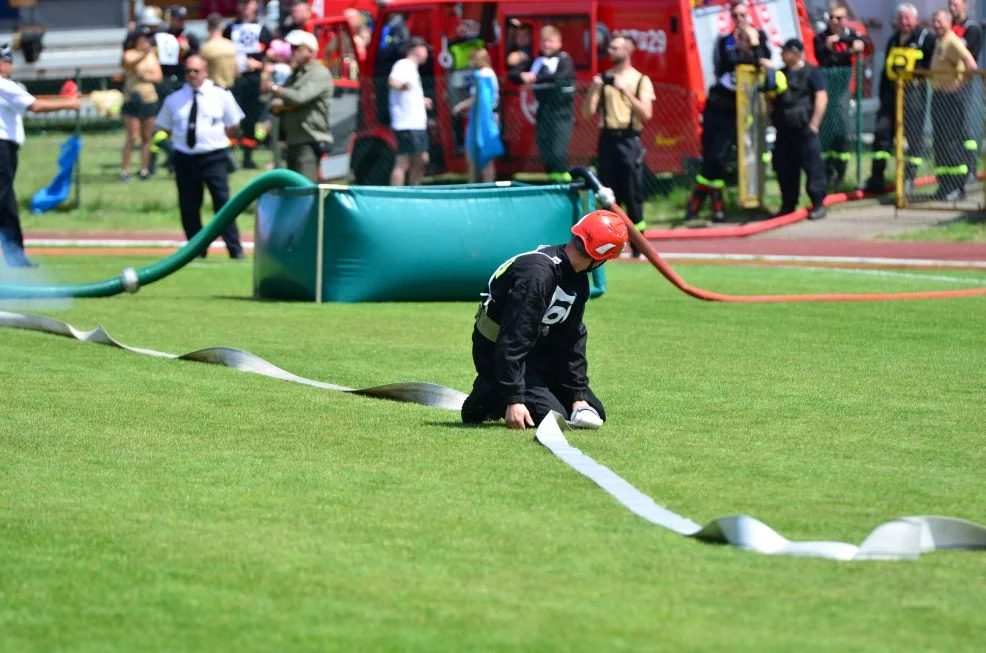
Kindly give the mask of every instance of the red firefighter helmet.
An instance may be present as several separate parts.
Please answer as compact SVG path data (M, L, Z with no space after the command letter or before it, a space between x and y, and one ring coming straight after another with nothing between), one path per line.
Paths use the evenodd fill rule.
M581 240L588 255L595 260L603 262L618 257L624 248L628 238L628 231L625 221L614 212L606 210L596 210L584 216L572 227L572 233Z

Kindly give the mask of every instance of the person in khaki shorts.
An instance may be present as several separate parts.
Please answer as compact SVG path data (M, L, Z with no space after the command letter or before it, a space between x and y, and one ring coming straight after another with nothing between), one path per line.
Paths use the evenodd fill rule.
M604 73L594 77L588 99L583 105L583 116L588 119L599 112L598 167L600 182L613 189L617 201L622 204L639 231L643 231L646 225L643 215L643 159L645 154L640 136L645 124L652 119L655 94L651 80L632 66L631 59L635 44L629 37L615 36L607 48L612 67ZM636 258L640 253L633 247L632 254Z
M327 156L333 142L329 114L333 88L332 75L317 58L318 42L313 34L300 30L293 30L284 39L291 47L293 72L283 86L265 82L275 100L270 109L280 114L287 148L287 158L288 168L298 172L314 182L326 181L319 176L319 163L322 156Z

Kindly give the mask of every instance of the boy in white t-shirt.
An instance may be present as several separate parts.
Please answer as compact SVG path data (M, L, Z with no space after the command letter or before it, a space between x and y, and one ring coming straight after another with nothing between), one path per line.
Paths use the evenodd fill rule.
M390 182L393 186L419 185L428 162L427 110L432 108L432 100L424 96L420 75L418 69L428 58L427 42L418 36L409 40L405 57L394 64L388 78L391 126L397 136L397 154Z

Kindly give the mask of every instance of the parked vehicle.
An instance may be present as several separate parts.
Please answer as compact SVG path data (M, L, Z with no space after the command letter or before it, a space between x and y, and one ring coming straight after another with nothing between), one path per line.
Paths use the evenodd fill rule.
M700 155L700 117L707 90L712 83L713 51L716 38L732 29L727 0L715 0L694 7L688 0L630 0L448 1L392 0L380 5L369 50L360 70L359 126L352 140L352 171L358 184L387 184L397 142L389 126L386 79L394 62L402 56L402 43L413 35L428 40L433 55L422 67L423 86L435 105L430 119L431 153L430 173L465 172L464 121L449 109L468 92L468 57L461 54L480 45L489 50L501 84L501 123L506 154L497 164L500 176L541 170L534 134L536 103L530 90L506 80L506 56L515 45L518 31L530 31L537 49L537 35L542 27L551 23L563 32L564 49L573 57L577 69L578 105L593 76L608 67L608 41L615 35L631 35L637 44L634 65L653 80L658 98L653 119L645 129L646 166L653 174L681 174L687 161ZM753 0L753 23L768 35L776 64L780 64L780 47L787 38L799 37L807 44L809 61L813 61L813 32L802 0ZM589 163L595 154L597 129L593 121L577 119L569 152L570 165Z

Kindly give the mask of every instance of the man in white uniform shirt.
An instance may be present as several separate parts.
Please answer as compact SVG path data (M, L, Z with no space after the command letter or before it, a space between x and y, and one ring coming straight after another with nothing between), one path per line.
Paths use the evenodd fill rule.
M27 111L38 113L65 110L79 110L81 100L73 98L35 99L24 87L10 79L13 69L12 51L8 43L0 43L0 244L6 264L11 267L31 267L35 265L25 256L14 182L18 164L18 152L25 139L22 116Z
M182 224L187 238L192 239L202 228L200 213L204 195L203 184L209 189L215 213L219 211L229 199L228 169L228 153L229 139L236 134L244 115L230 92L217 86L207 78L207 64L201 55L191 55L186 62L186 84L168 97L156 119L157 127L169 133L174 147L174 167ZM235 220L221 232L231 259L243 259L244 255Z
M419 69L427 60L429 55L426 41L418 36L409 40L405 57L394 64L388 78L391 125L397 139L397 153L394 168L391 175L391 186L420 185L428 161L429 143L427 129L427 112L432 106L431 99L424 96Z

